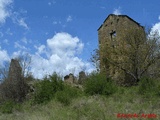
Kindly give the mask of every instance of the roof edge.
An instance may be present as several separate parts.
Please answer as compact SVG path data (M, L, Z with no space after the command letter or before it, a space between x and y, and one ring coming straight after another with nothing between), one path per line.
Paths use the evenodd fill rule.
M101 26L96 30L99 31L99 30L103 25L107 19L111 16L126 17L138 25L138 26L142 27L144 26L139 25L141 24L137 22L128 16L126 15L121 15L109 14L107 18L104 20L103 24L101 24Z

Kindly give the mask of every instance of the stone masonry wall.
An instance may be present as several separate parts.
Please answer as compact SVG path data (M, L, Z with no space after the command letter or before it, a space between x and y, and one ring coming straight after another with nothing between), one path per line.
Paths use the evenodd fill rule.
M144 33L144 30L142 26L138 23L129 17L125 15L116 15L112 14L108 16L98 30L99 49L100 51L100 70L101 72L105 72L108 76L110 76L114 78L119 78L121 75L123 80L124 76L124 73L121 74L122 71L119 71L115 72L114 67L108 64L107 66L103 59L104 58L106 54L105 53L106 51L112 48L111 46L115 47L114 46L118 44L120 44L124 41L121 41L121 36L127 32L127 30L132 29L141 29ZM117 59L119 59L118 57Z

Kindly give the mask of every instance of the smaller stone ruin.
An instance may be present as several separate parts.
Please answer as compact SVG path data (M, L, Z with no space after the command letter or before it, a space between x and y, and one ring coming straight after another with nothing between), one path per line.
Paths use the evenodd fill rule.
M70 73L70 74L65 76L64 78L64 82L71 84L83 84L84 80L86 79L86 75L84 71L80 71L82 72L79 72L79 79L77 79L74 75Z
M82 72L79 72L79 78L78 82L79 84L83 84L84 80L86 79L86 75L84 71L80 71Z
M71 84L72 84L76 83L76 79L74 75L70 73L70 74L65 76L64 78L64 82Z

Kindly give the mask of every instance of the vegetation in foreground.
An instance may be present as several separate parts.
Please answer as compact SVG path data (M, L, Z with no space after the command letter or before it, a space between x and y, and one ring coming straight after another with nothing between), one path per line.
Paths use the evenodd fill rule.
M21 103L15 103L14 101L10 100L3 102L1 100L0 109L0 120L22 120L20 119L29 120L114 120L118 119L118 113L129 114L135 114L140 115L144 114L148 115L152 113L158 116L153 119L159 119L160 111L160 81L148 78L144 78L140 80L139 85L130 87L126 87L118 86L110 79L105 79L105 76L101 75L97 73L92 73L94 74L89 75L85 81L82 89L78 88L65 84L57 74L53 74L52 76L44 78L42 81L35 83L35 93L30 94L30 98ZM140 119L139 117L135 119ZM147 117L143 119L147 119Z

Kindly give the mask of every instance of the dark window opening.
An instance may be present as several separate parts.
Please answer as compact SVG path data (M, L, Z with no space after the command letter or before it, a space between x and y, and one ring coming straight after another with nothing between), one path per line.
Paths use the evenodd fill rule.
M119 19L117 19L117 24L119 21Z
M110 32L111 38L111 39L116 37L117 36L116 31L111 30L113 31Z
M113 34L113 37L116 37L117 35L115 31Z
M114 68L113 70L113 74L117 73L116 72Z
M116 46L116 35L117 37L116 31L111 30L113 31L110 32L111 40L111 45L114 49Z

